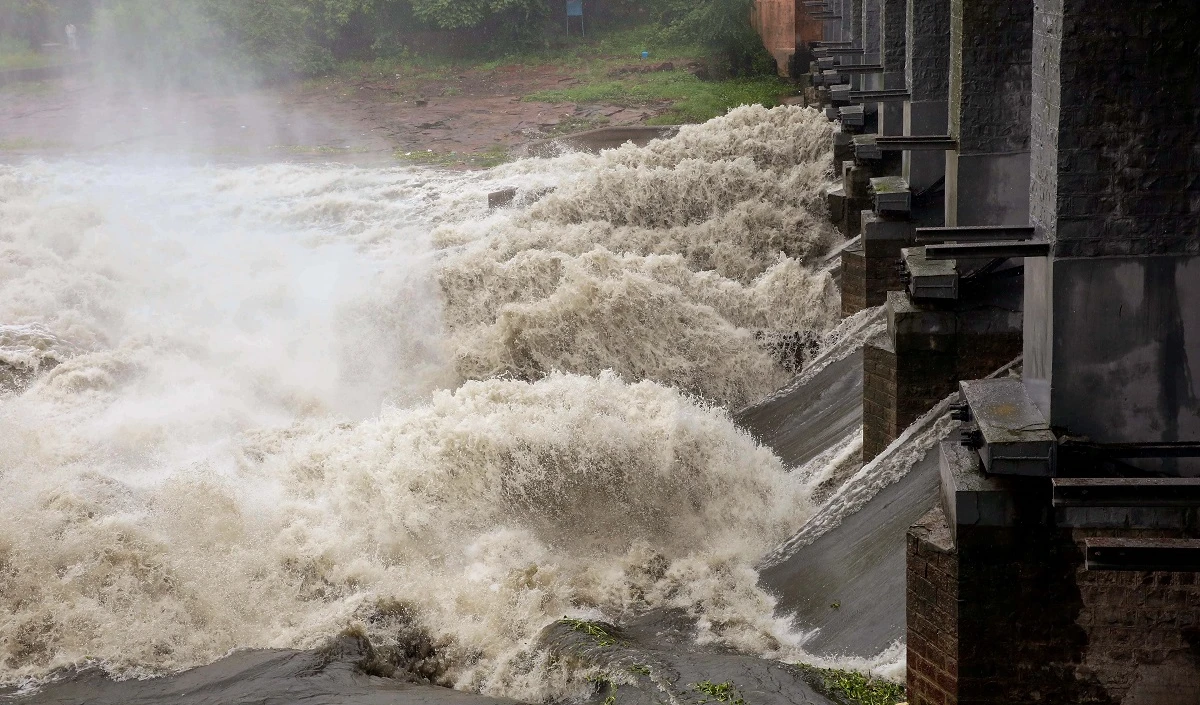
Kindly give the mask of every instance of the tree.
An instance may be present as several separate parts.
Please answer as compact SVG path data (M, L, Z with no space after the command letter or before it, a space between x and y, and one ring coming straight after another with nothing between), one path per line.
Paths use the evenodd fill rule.
M59 13L57 7L49 0L0 0L0 35L15 38L25 42L34 50L52 37L52 31Z
M414 16L424 22L439 29L456 29L475 28L495 20L526 21L541 20L548 12L548 0L410 0Z

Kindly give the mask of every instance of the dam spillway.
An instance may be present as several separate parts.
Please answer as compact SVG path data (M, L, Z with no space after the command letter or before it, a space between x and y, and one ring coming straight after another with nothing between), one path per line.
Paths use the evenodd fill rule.
M864 460L884 451L920 414L949 396L959 429L936 449L939 501L908 531L906 627L910 703L997 702L1191 703L1200 700L1200 662L1196 655L1195 571L1200 565L1194 494L1200 411L1190 363L1198 358L1197 267L1196 146L1200 89L1195 38L1200 18L1194 5L1012 0L867 0L797 3L798 22L820 22L823 40L798 42L795 60L807 104L822 107L843 129L835 138L834 171L842 177L828 192L831 217L845 235L861 238L842 257L843 314L883 305L889 330L864 346ZM1019 357L1019 376L983 379L1005 359Z

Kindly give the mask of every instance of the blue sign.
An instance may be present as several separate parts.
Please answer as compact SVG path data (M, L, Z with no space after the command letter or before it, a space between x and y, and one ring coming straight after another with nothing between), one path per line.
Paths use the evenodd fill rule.
M566 0L567 14L568 17L583 17L583 0Z

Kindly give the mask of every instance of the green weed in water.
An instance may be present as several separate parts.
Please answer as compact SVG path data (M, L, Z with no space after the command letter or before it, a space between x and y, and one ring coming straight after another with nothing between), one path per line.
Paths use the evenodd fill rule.
M824 669L804 664L797 664L811 685L841 705L895 705L904 701L906 697L905 688L898 684L854 671L835 669Z
M603 647L615 646L617 643L617 639L608 633L603 626L598 623L577 619L564 617L561 622L570 627L573 631L585 634L593 638L597 645Z
M700 683L693 684L693 688L707 696L701 703L706 703L712 701L719 703L728 703L731 705L745 705L745 701L739 694L731 681L719 683L714 683L708 680L706 680Z

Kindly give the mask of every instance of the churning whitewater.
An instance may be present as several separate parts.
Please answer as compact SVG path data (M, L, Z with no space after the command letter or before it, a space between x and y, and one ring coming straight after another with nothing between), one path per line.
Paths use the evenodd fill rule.
M761 398L789 380L804 351L836 322L837 288L814 263L836 240L819 216L831 127L814 110L748 107L646 147L518 161L483 173L290 165L222 167L47 161L0 167L0 573L0 685L44 679L63 667L95 665L119 677L155 675L208 663L237 648L315 647L347 629L366 634L382 648L418 638L429 645L414 674L458 688L535 700L572 696L582 681L539 652L537 633L563 615L617 620L656 607L674 607L697 618L697 639L768 656L796 655L799 638L757 584L756 564L812 514L808 485L734 424L728 411ZM485 194L506 186L519 188L515 206L487 212Z

